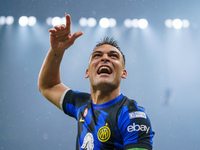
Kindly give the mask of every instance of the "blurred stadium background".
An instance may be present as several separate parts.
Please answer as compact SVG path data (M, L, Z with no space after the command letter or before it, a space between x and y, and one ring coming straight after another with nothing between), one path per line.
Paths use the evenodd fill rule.
M84 33L65 54L61 68L61 73L63 82L73 89L86 92L90 91L89 80L84 78L85 71L87 67L89 56L96 43L105 36L113 37L118 40L121 48L126 56L126 68L128 72L128 78L122 81L121 92L131 98L136 100L141 106L145 107L152 123L153 129L156 133L154 139L154 150L199 150L200 145L199 138L200 130L199 126L200 122L199 112L200 104L200 46L199 42L200 38L200 2L197 0L190 1L182 0L171 0L165 1L153 0L103 0L99 1L85 0L61 0L55 1L51 0L47 1L43 0L38 1L34 0L1 0L0 3L0 150L7 150L19 149L24 150L41 150L45 149L52 150L71 150L75 149L76 134L76 120L67 116L45 99L39 92L37 86L37 78L44 58L50 46L49 41L49 34L48 30L54 25L64 23L62 18L66 14L70 14L72 19L72 32L80 30Z

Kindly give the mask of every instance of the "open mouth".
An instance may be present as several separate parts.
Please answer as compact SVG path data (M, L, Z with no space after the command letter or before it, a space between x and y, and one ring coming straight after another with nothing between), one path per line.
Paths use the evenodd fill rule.
M107 66L103 66L99 68L97 72L98 75L103 74L111 74L112 72L112 70Z

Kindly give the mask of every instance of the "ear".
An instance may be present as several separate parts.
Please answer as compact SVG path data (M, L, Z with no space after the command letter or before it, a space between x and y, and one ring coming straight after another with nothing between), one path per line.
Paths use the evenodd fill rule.
M89 78L89 70L87 69L85 74L85 78Z
M126 79L127 77L127 73L126 69L123 69L122 75L121 78Z

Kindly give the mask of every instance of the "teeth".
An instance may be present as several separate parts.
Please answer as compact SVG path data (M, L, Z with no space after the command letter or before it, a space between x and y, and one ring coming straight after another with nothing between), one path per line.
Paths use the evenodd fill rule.
M106 72L110 74L111 72L110 68L105 66L103 66L99 68L98 73L105 72L106 74ZM105 70L107 71L102 71Z

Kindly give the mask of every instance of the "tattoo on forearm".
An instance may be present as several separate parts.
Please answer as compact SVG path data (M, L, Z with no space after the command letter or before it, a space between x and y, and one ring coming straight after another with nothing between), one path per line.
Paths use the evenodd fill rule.
M61 54L56 54L55 52L54 56L57 57L61 56L59 55Z

